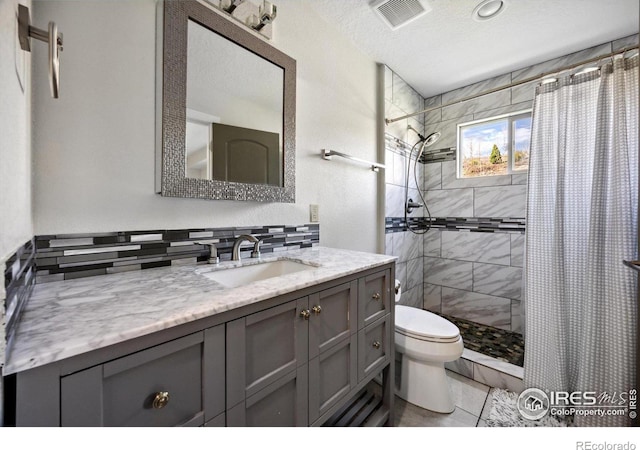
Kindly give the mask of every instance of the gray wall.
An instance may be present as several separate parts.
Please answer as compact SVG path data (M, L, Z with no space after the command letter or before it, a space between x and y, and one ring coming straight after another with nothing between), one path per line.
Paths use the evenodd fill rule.
M4 273L6 260L33 235L31 208L31 154L30 121L31 80L30 53L22 51L17 40L17 24L18 0L2 0L0 4L0 87L0 96L2 103L0 111L0 272ZM3 400L2 369L4 365L5 345L4 332L5 322L4 302L5 298L4 281L0 285L0 365L0 425L3 419L2 406ZM19 3L30 6L31 0L23 0Z
M140 230L243 226L259 224L292 224L309 222L309 204L319 204L323 245L366 251L377 251L382 230L378 216L379 174L337 158L328 163L319 156L322 148L331 148L368 160L377 160L377 67L374 61L360 51L340 32L322 20L307 2L284 0L278 2L278 18L274 25L274 40L268 42L297 60L296 204L285 204L164 198L154 193L155 115L155 67L156 2L152 0L40 1L34 1L34 17L40 24L55 20L64 34L65 46L61 59L61 92L58 101L49 98L46 76L46 46L42 45L34 55L34 210L35 234L77 233L124 230Z

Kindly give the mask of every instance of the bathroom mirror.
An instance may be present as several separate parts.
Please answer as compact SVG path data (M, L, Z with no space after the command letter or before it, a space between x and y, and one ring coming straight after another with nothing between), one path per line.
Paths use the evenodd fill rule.
M294 60L217 12L194 0L166 0L160 8L162 40L159 44L162 66L158 95L161 108L156 169L157 191L164 196L194 198L273 202L295 202L295 100L296 64Z

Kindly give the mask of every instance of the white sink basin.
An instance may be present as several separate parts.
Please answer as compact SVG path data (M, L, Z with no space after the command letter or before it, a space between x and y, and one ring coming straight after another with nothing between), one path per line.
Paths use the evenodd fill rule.
M200 272L200 274L226 287L233 288L249 284L258 281L302 271L315 269L316 267L301 263L288 260L274 261L226 269L217 270L208 272Z

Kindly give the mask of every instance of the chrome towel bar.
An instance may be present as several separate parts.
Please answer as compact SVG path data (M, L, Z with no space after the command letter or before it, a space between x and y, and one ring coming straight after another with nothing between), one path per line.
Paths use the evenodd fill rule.
M379 169L386 169L386 165L368 161L356 157L332 150L322 149L321 154L322 158L326 160L330 161L332 156L337 156L359 163L370 166L371 170L375 172L379 172Z
M18 34L20 45L22 50L30 52L31 48L30 39L32 38L47 43L49 51L49 81L51 94L53 98L59 98L59 78L60 74L59 61L59 54L63 49L63 35L58 30L57 25L53 22L49 22L48 31L37 28L31 25L29 8L23 5L18 5Z

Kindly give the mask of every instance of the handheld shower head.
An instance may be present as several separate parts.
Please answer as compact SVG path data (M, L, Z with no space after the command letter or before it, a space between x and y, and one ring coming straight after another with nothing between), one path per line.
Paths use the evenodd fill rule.
M415 132L418 136L421 142L425 140L426 138L413 127L410 125L408 125L407 128L408 129Z
M441 132L437 131L437 132L432 133L425 138L424 139L425 143L425 147L428 147L432 145L437 141L438 141L441 136Z
M425 147L431 146L433 144L440 138L441 134L442 133L438 131L430 134L426 137L419 133L415 128L410 125L406 126L410 130L414 131L418 136L420 140L420 142L423 142Z

